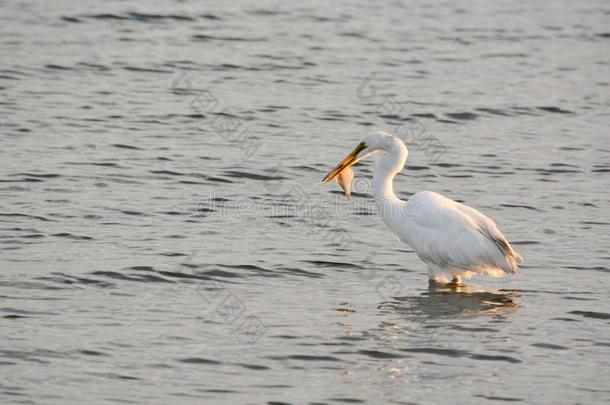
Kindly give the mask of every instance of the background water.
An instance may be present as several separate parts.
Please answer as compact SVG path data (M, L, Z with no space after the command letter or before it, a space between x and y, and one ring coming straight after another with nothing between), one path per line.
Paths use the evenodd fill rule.
M136 403L468 403L606 403L609 399L610 346L609 125L610 8L606 1L420 2L314 2L291 4L281 2L109 1L25 1L0 3L0 171L1 270L0 281L0 402L5 404ZM367 133L376 129L399 133L409 144L410 158L394 186L404 198L419 190L433 190L473 206L491 216L526 260L519 275L501 280L478 278L457 289L428 287L425 267L410 249L393 238L377 216L368 191L373 161L356 166L355 198L351 203L342 197L336 184L321 185L319 179Z

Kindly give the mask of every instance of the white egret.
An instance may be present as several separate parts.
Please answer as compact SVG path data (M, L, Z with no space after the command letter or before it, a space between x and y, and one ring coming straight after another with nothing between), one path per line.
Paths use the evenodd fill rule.
M350 188L344 182L351 181L351 166L363 158L375 152L383 153L375 168L373 178L373 193L384 222L399 239L409 245L427 266L430 281L461 283L461 277L467 278L479 273L486 273L495 277L515 273L522 258L511 246L492 220L475 209L430 191L421 191L414 194L406 202L400 199L393 193L393 179L404 167L408 154L407 148L401 140L389 134L379 131L364 136L361 143L321 180L325 183L336 177L339 183L346 192ZM345 170L350 170L348 175L343 174Z

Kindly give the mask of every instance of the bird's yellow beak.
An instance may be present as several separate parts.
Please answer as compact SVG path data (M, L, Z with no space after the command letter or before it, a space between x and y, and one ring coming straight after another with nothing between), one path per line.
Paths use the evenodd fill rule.
M322 180L323 183L326 183L334 178L347 168L348 168L357 162L359 153L366 148L365 142L360 142L354 149L354 150L347 155L336 167L329 171L329 172Z

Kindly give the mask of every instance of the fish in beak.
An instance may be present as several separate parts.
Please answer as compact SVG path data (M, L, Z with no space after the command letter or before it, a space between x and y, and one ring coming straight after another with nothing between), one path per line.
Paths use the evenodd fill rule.
M334 178L344 191L348 199L351 200L351 188L354 175L352 169L349 167L344 168L341 172Z
M350 167L358 161L358 154L367 147L364 142L360 142L345 158L322 179L322 183L326 183L336 177L337 182L343 189L348 198L351 198L351 185L353 178L353 173Z

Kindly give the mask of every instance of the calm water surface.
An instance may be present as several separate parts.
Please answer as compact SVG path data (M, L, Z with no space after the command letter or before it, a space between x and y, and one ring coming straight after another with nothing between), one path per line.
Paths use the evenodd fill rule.
M607 403L610 399L610 197L609 7L606 1L442 2L389 2L383 6L366 2L259 3L174 1L150 2L25 1L0 3L0 402L29 404L310 403ZM492 217L526 260L520 274L503 280L476 278L456 290L427 284L425 267L410 249L390 236L370 200L371 161L356 166L355 198L350 202L341 196L337 184L321 185L320 178L366 133L376 129L399 133L410 146L409 162L394 186L403 199L420 190L432 190L473 206Z

